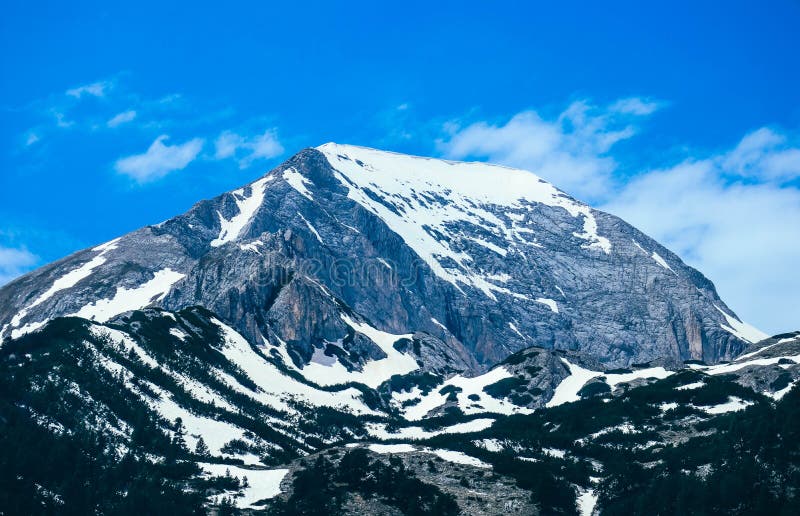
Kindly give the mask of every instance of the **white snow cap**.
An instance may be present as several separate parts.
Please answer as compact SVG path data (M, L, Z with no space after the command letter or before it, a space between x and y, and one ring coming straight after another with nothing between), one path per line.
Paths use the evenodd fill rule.
M580 246L590 251L611 253L611 241L599 234L597 221L591 208L575 200L531 172L479 162L458 162L412 156L355 146L328 143L316 148L327 158L339 181L349 190L348 196L379 217L396 233L443 279L456 285L461 284L474 286L492 298L495 293L514 294L492 282L479 268L473 267L474 257L450 246L449 241L458 237L448 226L457 222L471 224L495 236L495 242L477 242L502 256L520 244L515 220L538 204L564 209L571 216L580 219L582 230L572 234L585 242ZM514 217L502 218L488 207L501 207L504 213L511 212ZM442 264L456 262L458 268ZM451 238L442 240L437 234ZM538 245L527 241L524 245Z

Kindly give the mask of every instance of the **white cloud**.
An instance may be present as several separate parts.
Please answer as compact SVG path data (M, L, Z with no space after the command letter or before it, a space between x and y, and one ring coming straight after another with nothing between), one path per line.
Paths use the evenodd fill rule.
M33 132L29 132L31 133L28 133L25 140L25 144L26 146L30 146L40 141L40 137L35 133Z
M81 99L84 95L99 97L104 97L105 95L112 85L111 81L99 81L94 83L83 85L66 91L66 95Z
M251 165L254 161L276 157L283 153L284 149L277 137L277 130L273 128L266 131L262 134L248 138L230 131L223 131L215 141L215 159L236 158L241 169Z
M722 165L723 171L746 177L754 177L763 181L772 181L781 182L790 181L800 176L800 149L789 145L787 137L768 128L762 128L745 136L733 151L725 156Z
M800 189L782 184L787 178L798 177L800 149L785 146L786 137L769 129L760 129L748 135L730 152L686 161L667 168L645 172L622 187L600 208L622 217L673 250L715 282L723 299L746 319L770 333L800 329L797 308L800 304Z
M146 182L161 178L170 172L183 169L196 158L203 146L204 140L197 137L182 144L170 145L163 143L168 139L168 135L161 135L153 142L145 153L119 159L114 165L117 172L131 177L140 183Z
M229 131L225 131L215 140L215 157L218 159L225 159L233 156L240 147L244 146L245 141L243 137Z
M74 126L74 122L66 119L66 115L62 112L53 109L52 113L56 121L56 125L60 128L64 128L65 129Z
M600 108L583 101L574 102L555 119L547 120L534 111L526 111L519 113L503 124L473 123L463 128L452 124L444 129L450 133L447 139L440 141L440 148L447 157L455 159L483 159L529 170L550 181L571 194L590 200L602 198L608 191L616 164L608 152L618 142L632 137L636 131L634 124L640 117L653 112L657 107L655 103L634 98L620 100L606 108Z
M631 98L620 99L610 106L610 110L625 114L629 114L643 116L651 114L661 107L661 103L651 100L643 99L639 97L629 97Z
M107 127L114 128L125 123L132 121L136 118L137 114L136 110L128 110L119 113L113 117L107 122Z
M268 159L279 155L284 152L284 148L277 139L277 134L275 130L269 130L262 134L251 139L248 143L249 147L252 151L250 155L245 158L248 163L260 159Z
M38 263L39 258L35 255L23 248L12 248L0 246L0 285L3 285L20 275L29 270Z

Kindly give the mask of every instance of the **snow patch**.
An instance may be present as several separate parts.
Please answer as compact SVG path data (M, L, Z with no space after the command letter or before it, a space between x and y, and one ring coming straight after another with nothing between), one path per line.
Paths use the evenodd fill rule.
M667 402L659 404L659 408L662 412L666 412L678 408L679 404L676 402L665 403Z
M373 437L383 440L393 440L397 439L416 440L428 439L443 434L457 434L478 432L491 427L495 420L490 418L481 418L453 425L436 430L429 431L417 426L399 428L396 432L388 432L385 424L375 423L367 423L365 427L368 433Z
M578 505L580 516L593 516L599 497L592 488L578 488L578 495L576 500Z
M467 455L462 452L442 449L433 449L432 453L446 461L450 462L474 467L488 469L492 466L478 459Z
M753 402L743 400L737 397L731 396L726 403L724 403L708 407L702 406L698 408L710 414L715 415L739 411L744 409L753 404Z
M89 328L90 333L96 337L109 340L124 355L128 355L131 351L147 366L153 368L160 368L159 363L140 346L136 341L123 331L96 324L92 324Z
M653 259L655 261L661 266L670 271L674 273L674 271L667 263L658 253L654 251L651 256Z
M45 325L50 319L45 319L45 320L37 322L28 323L23 326L19 328L13 329L11 332L11 337L15 339L32 332L36 331ZM1 333L0 337L2 337Z
M612 390L620 383L627 383L640 378L650 378L663 379L674 373L661 367L657 367L637 370L630 373L612 374L606 374L602 372L589 370L561 358L562 362L570 369L570 376L566 377L556 388L553 396L546 406L551 407L579 400L578 391L590 380L597 377L604 376L606 382Z
M244 244L240 244L239 247L241 250L254 252L257 254L261 254L259 247L265 245L260 241L255 241L250 243Z
M570 375L560 382L556 388L550 401L547 402L546 407L552 407L571 402L580 400L578 393L585 383L591 379L602 375L602 373L586 369L571 363L562 357L562 361L569 369Z
M352 387L336 392L324 391L298 381L282 373L276 366L254 351L248 342L237 331L215 319L211 320L222 329L225 342L222 352L227 359L237 365L261 390L255 392L243 386L231 377L217 374L230 387L253 398L257 401L274 408L292 414L297 412L287 402L287 398L296 398L312 405L333 407L359 415L364 414L378 415L379 413L366 406L361 399L361 391Z
M794 381L789 383L786 387L780 390L773 392L765 392L764 394L770 397L774 400L777 401L781 400L784 396L796 386L797 382L798 381Z
M249 197L244 197L244 189L239 189L231 193L240 212L228 221L218 210L217 214L219 218L220 226L220 232L217 238L211 241L210 245L213 247L218 247L237 238L253 217L263 201L266 184L275 178L272 176L266 176L250 185L251 193Z
M789 360L796 363L800 362L800 355L794 355L792 356L782 356L767 358L747 360L741 362L737 361L732 363L708 366L693 364L689 366L692 369L699 370L710 375L717 375L731 373L750 366L758 366L773 365L784 359Z
M278 351L284 356L284 362L290 367L298 371L307 379L321 386L328 386L353 382L362 383L374 389L394 375L403 375L420 368L416 360L412 355L398 351L392 345L400 339L411 339L414 334L406 334L396 335L378 330L367 324L357 322L342 314L341 319L355 331L364 335L377 345L387 356L382 359L368 361L362 367L362 371L349 371L334 357L321 356L330 359L309 362L301 368L296 367L289 357L284 347L280 347Z
M261 500L274 498L281 493L280 484L288 473L289 469L276 469L272 470L258 469L247 469L239 466L223 464L197 463L205 473L214 476L225 476L227 471L232 476L240 478L247 477L249 487L243 489L243 496L235 498L236 507L242 509L259 507L255 503Z
M61 291L73 287L82 280L90 276L96 269L107 261L106 254L117 248L120 237L95 247L91 250L100 252L87 262L56 279L48 289L12 318L9 324L5 326L0 334L1 341L7 327L18 327L21 322L28 314L30 310L46 301ZM48 320L30 323L16 330L12 330L12 338L16 338L41 328Z
M513 375L503 367L497 367L484 374L471 378L457 375L447 380L439 387L422 396L419 403L401 409L405 418L411 421L421 420L432 410L445 404L448 396L440 393L441 389L447 386L453 386L462 389L456 395L459 407L465 414L492 413L507 414L520 413L525 414L530 413L531 409L517 406L504 400L497 399L483 392L483 388ZM479 396L479 402L469 399L470 395Z
M617 425L613 426L604 428L600 430L589 435L589 439L596 439L601 436L614 432L618 431L626 435L638 433L637 429L631 424L627 422ZM577 441L581 441L580 439Z
M324 242L319 233L313 225L299 212L296 212L305 223L308 228L320 243L324 245Z
M153 278L138 287L131 289L118 286L114 298L100 299L83 307L77 312L69 315L94 320L100 322L105 322L115 316L128 311L144 308L154 302L161 301L171 290L173 284L185 277L184 274L166 268L155 273Z
M436 325L440 327L443 330L447 332L449 332L449 331L445 325L444 325L439 321L435 318L431 317L431 321Z
M752 343L758 342L769 337L767 334L759 330L751 325L741 321L733 317L728 314L715 304L715 308L724 316L728 324L727 325L723 324L720 325L723 329L745 341Z
M469 241L470 240L494 252L503 257L507 256L507 249L502 248L492 243L485 240L473 237L469 237Z
M170 328L169 333L180 340L185 342L188 337L188 335L181 330L177 328Z
M542 452L546 455L555 458L563 459L565 457L566 451L564 450L553 448L542 448Z
M520 337L524 339L525 339L525 337L519 330L515 324L511 322L508 323L510 329Z
M486 469L491 468L490 465L476 458L467 455L462 452L443 449L417 448L409 444L371 444L366 447L371 451L381 454L410 453L415 452L433 454L446 461L469 466Z
M290 167L284 171L283 176L287 183L305 197L313 201L313 196L306 186L306 185L310 185L314 184L294 168Z
M174 424L177 418L181 419L186 431L185 440L190 449L193 449L201 436L208 446L211 453L215 455L222 455L221 448L232 439L245 439L245 430L232 424L207 417L195 415L174 401L169 393L154 384L148 382L148 386L157 393L160 399L156 401L148 400L148 404L164 418Z
M404 453L408 453L416 451L415 447L409 444L368 444L368 449L373 452L381 454Z
M482 439L478 440L472 441L473 444L490 452L497 453L501 452L505 449L501 442L497 439Z
M541 298L538 298L534 300L537 302L543 304L549 307L551 311L555 313L559 313L559 311L558 306L556 301L552 299L539 297Z
M667 370L662 367L653 367L651 368L641 369L630 372L632 373L608 374L603 374L606 378L606 383L610 386L612 390L620 383L628 383L638 379L650 378L663 379L673 374L673 372Z
M701 388L706 384L702 381L697 381L699 382L695 382L688 384L683 385L676 387L676 390L691 390L699 388Z
M777 346L784 343L793 341L795 338L784 338L773 344L762 347L754 351L749 353L743 354L735 358L736 362L751 358L756 355L760 354L767 350Z

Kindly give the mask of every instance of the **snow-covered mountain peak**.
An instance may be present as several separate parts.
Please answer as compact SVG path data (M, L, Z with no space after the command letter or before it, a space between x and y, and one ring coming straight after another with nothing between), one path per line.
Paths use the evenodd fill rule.
M533 173L528 171L482 162L462 162L409 155L357 146L332 143L327 143L318 147L335 169L360 186L371 185L389 194L398 195L417 193L453 193L459 196L488 204L516 207L523 201L562 205L566 200L578 206L582 205Z
M412 156L361 147L329 143L318 147L335 171L336 178L349 190L348 196L379 217L428 263L437 275L457 286L461 283L478 288L491 298L494 292L509 293L506 288L495 284L467 247L476 244L503 257L532 246L540 246L528 224L539 204L564 210L571 216L579 219L582 230L571 234L585 242L580 246L591 251L612 252L609 239L599 234L595 216L588 206L575 200L531 172L479 162L458 162Z

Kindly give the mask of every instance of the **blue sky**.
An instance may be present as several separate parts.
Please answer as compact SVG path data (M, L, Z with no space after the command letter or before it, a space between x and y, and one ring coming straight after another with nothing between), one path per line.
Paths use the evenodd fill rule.
M622 216L667 245L715 281L722 296L741 317L770 333L800 329L800 179L800 2L794 1L740 2L672 2L654 6L639 2L473 2L334 3L294 2L167 3L142 1L118 6L103 2L5 2L0 30L0 283L69 253L182 212L195 202L248 182L302 148L332 141L459 159L485 159L531 169L582 200Z

